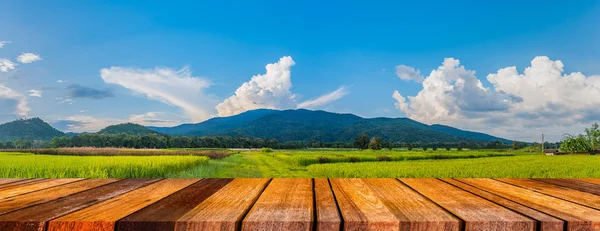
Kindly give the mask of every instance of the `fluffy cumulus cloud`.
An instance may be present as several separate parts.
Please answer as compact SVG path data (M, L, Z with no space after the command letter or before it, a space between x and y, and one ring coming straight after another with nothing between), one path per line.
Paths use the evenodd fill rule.
M291 79L291 67L296 64L290 56L286 56L281 58L278 62L266 65L266 73L261 75L256 75L252 77L250 81L243 83L235 92L235 94L216 106L219 116L228 116L238 114L245 111L262 108L279 109L296 107L295 96L290 90L292 86Z
M17 61L18 61L22 63L27 64L37 61L42 60L42 59L39 55L32 53L22 53L21 55L17 57Z
M484 131L509 138L535 140L540 133L547 133L552 139L557 140L566 132L581 132L581 128L600 118L600 83L600 76L586 76L581 73L564 73L564 64L560 61L554 61L542 56L533 59L530 66L520 74L515 67L507 67L487 76L487 80L492 84L492 88L486 88L476 77L474 71L468 70L461 66L458 60L447 58L440 67L430 73L422 82L423 88L416 96L403 97L397 90L391 95L396 101L396 107L405 113L408 117L427 123L440 123L458 126L469 129Z
M419 82L422 82L424 79L419 70L416 70L412 67L407 66L403 65L400 65L396 66L396 75L403 80Z
M16 92L10 88L6 87L7 86L0 85L0 115L11 115L26 116L30 110L28 106L26 98L23 95Z
M0 59L0 72L7 72L11 70L15 69L17 64L14 63L9 60L5 59Z
M345 86L341 86L341 87L334 91L323 95L315 99L313 99L299 103L297 107L300 108L315 109L321 107L339 99L345 96L348 92L347 88Z
M101 69L101 77L106 83L117 84L122 86L148 98L181 108L188 117L194 122L199 122L205 120L211 116L211 105L214 105L212 98L204 94L204 89L212 85L209 81L202 78L192 76L191 72L187 67L179 71L167 68L141 69L137 68L117 67Z
M40 98L42 97L42 93L44 93L40 90L29 90L29 96L34 97L40 97Z

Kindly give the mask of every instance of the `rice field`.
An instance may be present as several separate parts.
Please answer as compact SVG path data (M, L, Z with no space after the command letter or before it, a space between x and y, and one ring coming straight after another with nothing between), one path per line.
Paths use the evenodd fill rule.
M204 165L208 163L209 158L202 156L71 156L41 155L21 153L12 153L0 152L0 178L142 178L165 177L170 174L180 172L194 167L200 165Z

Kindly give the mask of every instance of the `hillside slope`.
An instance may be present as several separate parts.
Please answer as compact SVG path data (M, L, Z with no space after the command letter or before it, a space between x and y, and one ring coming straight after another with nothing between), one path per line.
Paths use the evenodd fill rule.
M122 123L124 124L120 124L108 126L98 132L100 134L118 134L139 135L147 135L155 133L159 133L153 130L152 130L147 127L138 124L132 123Z
M54 128L39 118L33 118L29 119L21 119L6 123L0 125L0 141L4 142L8 141L21 140L50 140L55 137L64 136L64 133Z

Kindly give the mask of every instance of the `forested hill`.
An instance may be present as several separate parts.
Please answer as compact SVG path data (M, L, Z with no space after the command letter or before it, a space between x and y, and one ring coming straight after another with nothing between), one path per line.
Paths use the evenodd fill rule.
M39 118L33 118L29 119L21 119L6 123L0 125L0 141L29 140L31 141L38 140L48 141L55 137L64 136L64 133L54 128Z
M98 132L100 134L118 134L139 135L147 135L159 132L157 132L146 127L138 124L132 123L125 123L121 124L113 125L106 127Z
M372 137L380 137L386 141L399 142L419 142L424 143L447 142L486 142L498 140L508 144L512 141L481 133L466 131L443 125L428 125L406 118L363 118L355 115L334 113L323 111L314 111L302 109L292 110L280 110L259 109L228 117L218 117L196 124L185 124L174 127L148 127L158 132L172 135L193 136L222 136L241 137L276 138L281 142L292 141L309 141L313 140L323 142L352 142L358 134L364 133Z

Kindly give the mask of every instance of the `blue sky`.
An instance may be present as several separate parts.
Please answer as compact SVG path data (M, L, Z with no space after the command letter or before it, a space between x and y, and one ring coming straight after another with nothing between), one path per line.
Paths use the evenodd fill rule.
M228 1L159 1L2 1L0 9L0 52L0 61L9 60L13 68L0 64L0 106L0 123L23 117L40 117L65 131L95 131L109 124L128 121L161 126L200 121L213 116L226 116L257 107L284 108L302 107L352 113L366 117L409 117L425 123L440 123L515 139L532 141L544 132L557 141L565 132L576 133L592 122L600 119L600 114L588 109L600 106L600 84L600 31L596 22L600 21L600 4L596 1L505 1L498 3L478 1L431 2L370 1L366 2L322 1L283 2L279 1L244 2ZM23 63L17 59L26 52L42 59ZM515 66L516 72L499 74L499 70ZM532 65L536 64L529 75L523 70ZM274 64L271 73L265 70L266 64ZM571 77L572 72L580 72L582 77Z

